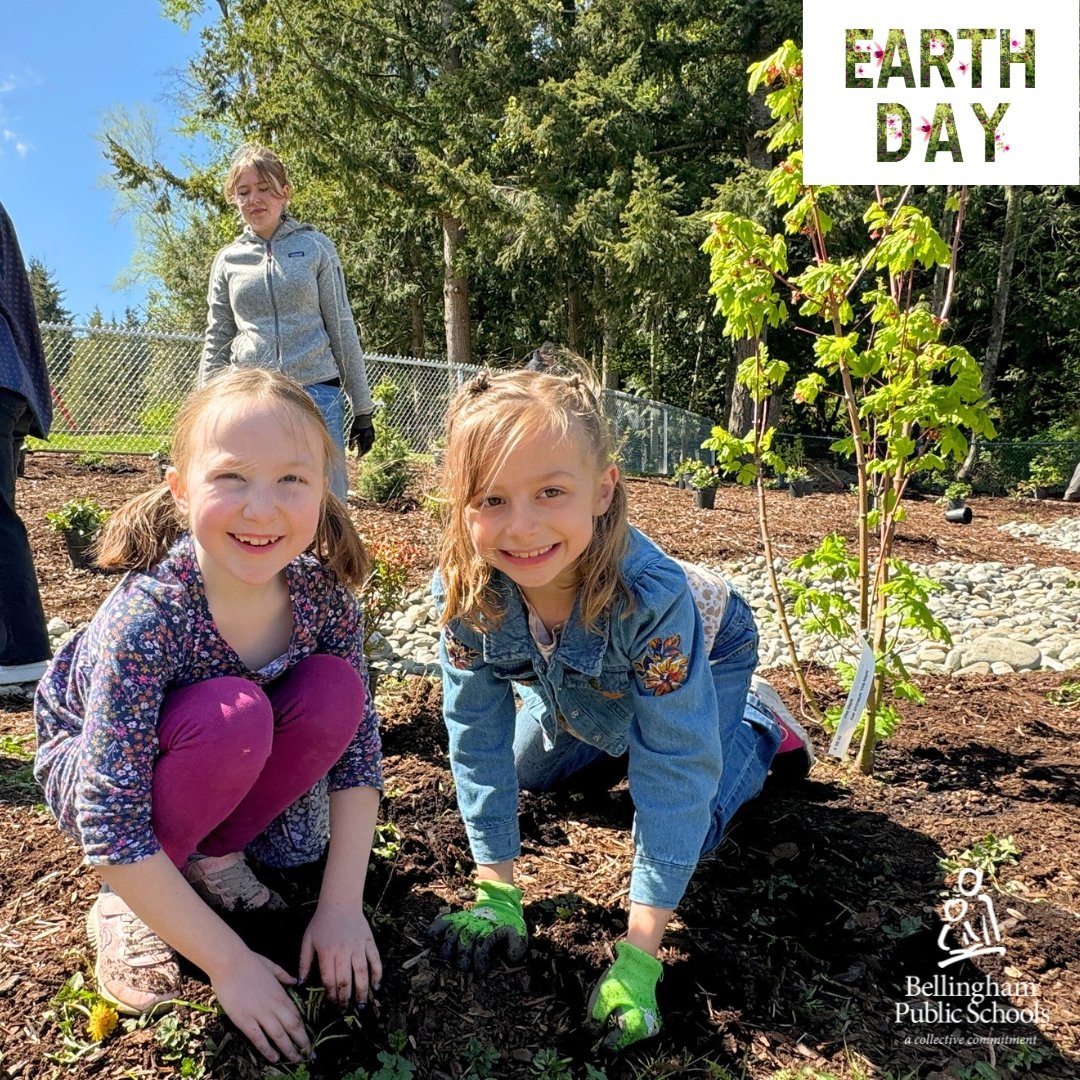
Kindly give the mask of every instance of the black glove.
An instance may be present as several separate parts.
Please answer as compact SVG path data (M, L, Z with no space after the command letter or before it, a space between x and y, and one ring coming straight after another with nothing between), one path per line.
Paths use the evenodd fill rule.
M375 437L372 414L356 415L352 422L349 435L349 445L356 450L360 456L365 455L372 447Z

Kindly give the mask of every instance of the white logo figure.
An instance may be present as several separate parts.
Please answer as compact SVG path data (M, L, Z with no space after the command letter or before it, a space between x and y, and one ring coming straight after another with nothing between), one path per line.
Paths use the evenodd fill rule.
M951 898L944 903L944 923L938 939L938 947L950 954L948 958L938 962L938 967L943 968L959 961L983 955L1004 954L1006 950L1003 945L992 945L991 940L1001 942L1001 936L993 903L989 896L981 892L983 873L981 869L965 868L958 873L957 888L960 896ZM950 948L947 940L949 932L955 928L962 947ZM986 907L979 917L979 932L973 924L979 912L975 905L976 900ZM971 904L964 898L972 898Z

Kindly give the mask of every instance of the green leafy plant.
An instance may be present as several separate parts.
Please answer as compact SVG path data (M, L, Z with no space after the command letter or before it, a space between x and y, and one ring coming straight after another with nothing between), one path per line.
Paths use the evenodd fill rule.
M383 822L376 825L371 851L374 856L384 859L391 859L400 851L401 841L401 831L391 822Z
M1053 448L1047 448L1033 458L1029 467L1028 480L1018 486L1020 490L1033 494L1039 491L1056 488L1064 485L1066 478L1066 472L1056 458Z
M390 1051L380 1051L377 1056L381 1066L374 1072L363 1069L357 1069L343 1076L340 1080L412 1080L416 1067L407 1059L402 1056L409 1040L404 1032L399 1029L391 1033L388 1038Z
M947 461L962 462L969 448L964 429L987 439L995 434L982 398L980 365L965 348L941 341L949 299L936 312L917 290L929 271L945 266L951 283L955 255L924 213L901 198L874 197L863 216L870 242L860 255L834 251L829 206L840 194L836 188L802 182L802 55L790 40L769 57L750 68L749 92L768 86L767 103L774 119L768 149L788 154L765 180L773 204L782 211L785 233L799 240L789 253L786 234L769 234L761 224L726 209L717 214L704 247L711 257L711 290L727 336L748 341L752 346L735 376L754 404L753 424L743 437L717 426L703 446L715 452L719 468L744 484L756 484L763 548L777 618L807 709L821 720L822 714L797 652L775 564L765 496L765 472L786 473L789 465L773 446L775 431L768 423L770 397L784 390L790 364L769 354L763 331L793 319L788 302L813 338L814 370L794 385L794 401L811 405L820 398L831 401L848 430L830 449L851 459L857 479L856 551L849 556L835 538L828 538L800 566L822 583L796 590L797 617L827 629L848 657L859 657L864 640L874 653L874 675L864 709L857 763L862 772L872 773L876 743L898 716L885 705L888 688L912 699L919 693L908 677L897 648L899 629L908 628L948 642L948 633L925 604L929 586L892 556L896 527L905 517L901 499L914 476L944 471ZM855 603L837 598L836 582L846 579L855 583ZM800 269L789 266L789 256L806 258ZM949 205L961 211L965 189Z
M383 379L372 392L372 399L382 406L376 418L376 435L374 443L362 460L357 489L363 498L382 503L403 494L411 477L411 467L409 461L410 448L407 441L389 420L393 405L401 391L391 380Z
M719 473L711 467L702 465L695 469L688 479L689 486L697 490L707 490L716 488L720 484L721 477Z
M1019 850L1013 837L999 837L989 832L983 839L977 842L970 848L954 852L938 860L939 867L944 875L955 874L969 868L982 871L994 888L998 888L998 869L1003 866L1016 864Z
M409 571L421 556L419 548L404 542L375 540L367 545L372 567L370 575L363 590L361 602L364 619L364 650L367 657L372 658L378 637L382 634L386 617L391 613L399 611L407 591Z
M32 760L35 752L30 743L32 736L22 736L0 735L0 754L23 760Z
M1057 688L1047 693L1047 701L1054 705L1064 707L1074 707L1080 704L1080 680L1072 679L1067 679Z
M109 516L107 511L93 499L85 498L67 502L57 509L45 512L45 518L55 531L73 535L83 539L92 539Z
M683 480L689 480L690 475L700 468L704 467L703 463L696 459L688 458L678 461L672 471L672 479L676 481Z
M462 1080L495 1080L494 1068L499 1059L499 1052L495 1049L474 1038L470 1038L465 1054L466 1064L466 1071Z
M104 1053L101 1045L103 1038L98 1031L90 1030L95 1008L106 1004L97 994L87 989L82 972L76 972L63 985L51 1002L50 1007L44 1014L44 1019L55 1024L60 1034L61 1047L58 1051L48 1054L49 1059L60 1064L70 1065L80 1061L94 1061Z
M954 481L947 484L942 495L938 501L940 505L949 506L958 503L962 503L970 496L972 489L971 484L961 481Z
M554 1048L546 1048L538 1051L534 1056L531 1063L531 1069L539 1080L572 1080L572 1074L570 1070L572 1058L560 1057Z

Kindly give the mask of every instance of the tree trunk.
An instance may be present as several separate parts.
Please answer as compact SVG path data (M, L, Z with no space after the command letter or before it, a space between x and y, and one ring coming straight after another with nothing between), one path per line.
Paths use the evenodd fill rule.
M468 280L466 275L460 273L455 269L462 230L460 219L446 214L442 219L444 250L444 319L447 349L447 361L451 364L467 364L471 362Z
M758 339L738 339L733 342L735 352L731 382L730 403L726 427L729 433L740 438L744 437L752 428L754 416L754 405L746 387L735 382L734 374L744 360L754 355L758 347Z
M410 300L411 338L411 355L422 359L426 357L425 317L422 286L423 278L423 270L421 257L414 233L410 232L408 236L408 244L410 260L414 281L418 287L413 293Z
M950 270L950 265L939 265L934 272L933 288L932 311L937 314L941 313L945 297L945 293ZM953 225L956 216L955 212L947 208L942 211L941 223L938 230L941 237L947 242L953 231ZM949 185L946 190L946 204L956 189L953 185Z
M1006 200L1006 210L989 336L982 366L981 386L984 397L988 397L995 378L1003 340L1013 265L1021 220L1022 191L1014 186L1007 186L1005 190ZM979 443L977 436L973 435L967 456L957 474L959 480L969 480L978 459Z
M582 355L581 337L582 323L581 308L581 294L579 286L575 283L571 283L568 289L567 298L568 335L567 340L568 346L572 352L578 355Z
M619 371L615 351L617 343L617 327L615 314L611 306L605 305L602 318L601 333L601 380L603 388L614 390L619 388ZM613 293L610 284L609 274L605 273L604 294L610 297Z
M471 362L471 338L469 314L469 292L467 275L460 272L458 256L463 229L461 219L449 214L443 214L441 220L443 235L444 275L443 295L444 299L444 319L447 348L447 360L449 364L467 364ZM462 66L462 52L459 44L452 44L451 32L454 8L453 0L441 0L441 21L444 37L447 44L443 59L444 72L459 71ZM451 166L460 165L460 159L451 159Z

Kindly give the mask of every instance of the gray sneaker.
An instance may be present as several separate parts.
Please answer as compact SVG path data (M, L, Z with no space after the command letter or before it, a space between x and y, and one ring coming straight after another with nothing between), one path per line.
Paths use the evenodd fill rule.
M236 852L225 856L213 857L196 854L190 858L184 870L185 878L208 905L218 911L253 910L261 909L282 910L287 906L282 898L259 880L249 866L242 852Z
M128 1015L140 1015L170 1003L179 997L181 986L180 970L176 953L136 916L117 893L100 892L87 915L87 929L90 940L96 951L95 974L99 994L114 1005L118 1011Z

